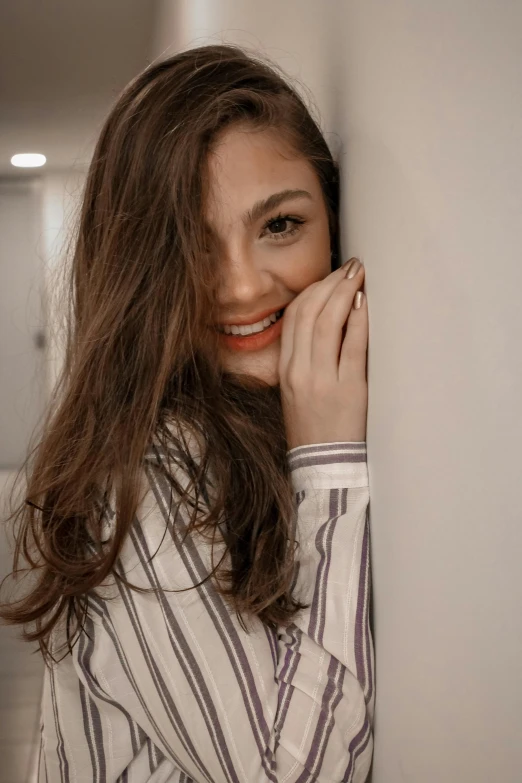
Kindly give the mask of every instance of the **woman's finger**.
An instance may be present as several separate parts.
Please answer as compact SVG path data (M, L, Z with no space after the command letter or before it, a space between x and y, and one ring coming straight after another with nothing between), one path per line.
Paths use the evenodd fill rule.
M285 312L284 320L290 310L288 322L283 324L283 331L281 347L280 367L284 372L291 360L294 367L299 367L304 371L310 368L312 357L312 347L317 319L325 307L329 299L346 275L346 267L342 267L321 280L307 287L290 305Z
M352 308L349 315L346 332L341 348L339 359L339 381L352 381L356 378L366 378L367 354L369 335L369 328L367 298L363 291L362 303L359 309Z
M312 349L312 363L314 367L314 371L323 374L333 374L337 379L341 346L343 341L343 329L346 325L348 318L353 307L354 299L358 289L364 284L364 268L362 264L354 277L341 280L331 295L317 319L314 332L314 337Z

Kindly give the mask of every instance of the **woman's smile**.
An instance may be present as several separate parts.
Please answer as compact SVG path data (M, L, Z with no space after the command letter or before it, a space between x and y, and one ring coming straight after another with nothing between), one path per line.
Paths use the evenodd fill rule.
M282 329L282 322L284 314L284 309L280 309L274 313L269 317L257 322L250 327L246 326L241 327L236 325L230 327L231 333L222 332L220 337L222 344L232 351L257 351L269 345L280 337ZM250 333L245 330L252 329Z

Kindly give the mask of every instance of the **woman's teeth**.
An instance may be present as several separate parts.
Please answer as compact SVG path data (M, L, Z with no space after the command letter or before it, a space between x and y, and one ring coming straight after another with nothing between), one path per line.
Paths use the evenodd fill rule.
M218 330L226 334L241 335L245 336L248 335L261 332L268 328L280 318L283 313L283 309L275 313L270 316L265 318L264 320L251 325L243 326L234 325L230 326L218 327Z

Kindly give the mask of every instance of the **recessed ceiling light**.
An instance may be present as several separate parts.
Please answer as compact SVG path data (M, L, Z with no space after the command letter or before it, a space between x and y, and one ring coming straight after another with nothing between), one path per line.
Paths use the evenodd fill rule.
M43 166L46 162L46 158L43 154L27 153L13 155L11 159L11 164L18 167L36 167Z

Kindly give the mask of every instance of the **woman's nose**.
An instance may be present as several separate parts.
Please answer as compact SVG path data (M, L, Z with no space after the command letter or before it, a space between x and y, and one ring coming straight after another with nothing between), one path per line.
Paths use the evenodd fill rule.
M243 250L229 255L223 267L223 274L221 290L221 299L228 304L235 302L248 302L257 300L270 290L272 283L271 274L253 255Z

